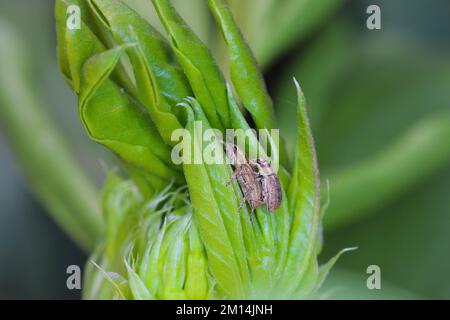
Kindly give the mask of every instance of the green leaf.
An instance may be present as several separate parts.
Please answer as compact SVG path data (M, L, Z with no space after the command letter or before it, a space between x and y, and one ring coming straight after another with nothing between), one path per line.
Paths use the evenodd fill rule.
M91 0L90 3L99 17L111 32L115 40L121 44L134 44L133 48L128 50L128 55L135 74L140 99L147 108L162 137L166 143L173 144L170 138L172 132L181 127L174 114L177 110L174 106L192 93L186 79L175 60L169 46L159 33L141 17L127 6L118 1Z
M67 21L67 5L63 1L57 0L55 3L55 13L57 37L57 52L59 67L62 74L71 87L73 88L72 79L68 58L67 47L65 39L65 33Z
M153 236L154 239L146 243L147 249L145 254L142 260L140 268L139 273L143 278L146 286L152 295L157 296L158 291L160 291L163 284L160 275L160 270L159 266L163 257L161 253L161 249L163 241L165 236L167 225L167 221L164 221L162 227L158 229L158 234Z
M264 240L258 225L253 225L254 230L253 233L259 236L258 244L254 250L250 247L256 245L251 241L247 241L246 245L248 252L256 252L257 257L251 259L250 267L254 276L253 281L259 288L254 289L258 292L265 286L272 285L274 281L272 277L278 278L282 276L282 270L284 266L288 250L289 232L291 216L288 206L287 197L285 190L287 183L282 186L283 197L280 208L273 218L265 209L257 209L255 214L261 226L264 226L265 236L266 240ZM250 154L256 154L264 158L268 159L267 155L264 149L260 144L255 134L249 130L251 129L240 111L229 87L228 89L228 96L231 114L232 124L233 128L242 130L249 133L246 137ZM279 173L281 180L287 181L286 171L281 166ZM272 146L272 153L278 154L277 146ZM250 231L245 228L245 223L243 223L245 237ZM270 141L270 135L266 133ZM266 251L265 255L261 250ZM271 270L273 267L275 271ZM262 296L255 296L260 298Z
M223 0L208 0L208 3L217 23L221 29L226 42L230 58L230 71L232 81L242 103L252 116L258 128L262 129L266 128L268 129L275 128L276 124L272 101L267 91L266 86L253 54L244 39L232 16L231 12Z
M213 21L211 21L208 8L204 0L192 0L188 1L182 0L172 0L172 3L179 13L192 29L199 39L208 46L209 41L210 41L213 34L214 34Z
M79 91L81 67L88 58L93 55L101 52L106 49L105 45L99 38L102 34L92 20L92 15L85 1L75 0L56 0L55 5L55 13L57 24L58 50L58 56L60 68L62 72L69 84L77 94ZM120 66L112 73L112 79L121 87L131 94L135 94L135 89L129 77L122 67ZM67 9L71 4L80 7L81 23L81 28L70 30L67 27Z
M160 33L151 26L147 21L121 1L113 0L90 0L89 2L96 12L98 16L108 28L116 41L120 44L127 44L136 43L142 51L145 58L145 63L152 71L154 75L155 81L162 94L170 104L172 108L183 99L192 93L185 77L177 63L169 45ZM132 63L136 60L136 56L132 56Z
M288 192L289 206L294 213L291 230L288 256L284 276L285 280L281 282L281 287L285 285L285 291L288 296L296 289L292 286L298 284L307 269L311 256L315 251L319 221L320 193L320 183L315 148L306 109L306 103L305 98L296 80L295 80L298 96L298 143L297 147L294 171Z
M89 260L88 267L89 268L86 272L97 277L102 283L103 288L86 288L83 290L90 291L93 289L101 290L104 291L100 294L108 294L108 291L104 285L109 284L110 286L112 297L107 297L119 300L123 300L130 299L131 295L129 286L129 282L119 274L114 272L107 272L101 267L93 260ZM95 293L95 290L88 295L83 298L88 299L100 298L99 293ZM90 278L86 283L94 284L96 283L95 279ZM102 276L102 279L98 278Z
M115 172L110 172L107 177L106 181L102 190L102 209L106 226L105 236L106 240L105 251L105 255L112 266L118 265L122 263L120 255L117 253L121 251L126 240L129 236L129 231L132 227L138 221L136 212L143 200L143 196L136 187L133 181L120 179Z
M188 252L187 241L187 225L189 225L189 220L187 220L187 224L173 237L166 239L166 243L170 241L170 245L167 253L165 259L163 272L164 280L164 290L162 298L169 300L186 300L186 294L184 290L184 286L186 275L186 265Z
M208 279L207 275L208 269L208 262L206 258L203 245L200 238L195 224L191 224L189 230L189 253L187 261L186 280L184 288L186 292L187 299L194 300L203 299L207 296L208 284Z
M186 74L196 97L199 101L212 127L221 129L230 127L229 111L227 102L226 83L208 48L203 44L178 14L168 0L152 0L155 8L169 36L170 44Z
M224 220L220 209L222 204L219 205L216 200L215 188L205 164L188 164L184 163L183 167L190 194L191 201L194 208L194 220L197 225L199 232L207 253L209 265L212 273L217 282L217 289L226 297L233 298L244 297L244 284L242 281L237 260L230 237L227 232ZM188 109L188 120L186 128L190 133L193 138L191 141L191 150L202 150L202 137L195 133L195 118L192 110ZM220 183L225 184L227 179L223 177ZM238 202L231 200L234 198L228 198L227 202Z
M339 252L336 255L323 265L320 266L316 285L315 290L317 290L321 288L329 273L342 254L346 253L347 252L353 251L359 249L356 247L352 247L354 248L347 248L343 249Z
M80 117L92 139L106 146L117 154L126 162L131 164L144 171L168 181L175 178L179 183L185 179L175 170L171 161L169 148L161 139L148 117L108 78L126 47L121 46L92 57L84 64L82 74L82 82L79 103Z
M153 300L155 299L153 295L149 292L144 283L136 272L126 259L124 259L124 262L126 266L128 274L129 284L131 290L135 300Z
M258 44L262 39L266 38L266 33L261 29L266 28L266 25L271 24L270 20L273 16L273 12L280 6L279 1L275 0L248 0L244 2L239 0L226 0L240 29L248 41L250 46L254 51L257 58L260 54ZM264 42L270 42L269 40Z
M69 16L67 11L69 7L73 5L80 8L80 17L83 22L83 26L91 30L94 34L98 33L96 28L95 21L93 21L86 1L82 0L55 0L55 14L57 30L57 49L59 66L62 73L70 85L72 78L68 57L69 53L67 48L66 37L67 24Z
M214 193L216 201L220 205L220 209L228 235L234 250L241 274L242 280L244 284L248 283L250 277L246 259L246 252L244 244L241 221L243 219L242 223L250 223L249 214L247 210L243 208L240 211L239 203L244 200L242 196L240 198L237 184L229 185L225 183L231 180L232 171L228 164L218 164L205 164L212 186L214 186ZM192 97L187 99L194 112L196 121L200 121L205 131L211 129L199 103ZM204 142L204 150L209 147L213 146L222 152L222 147L218 139L221 138L216 136L207 146ZM222 158L225 159L225 154Z
M292 297L296 299L306 299L311 297L311 293L315 290L320 272L316 255L315 251L311 256L308 265L308 267L299 283L296 291Z

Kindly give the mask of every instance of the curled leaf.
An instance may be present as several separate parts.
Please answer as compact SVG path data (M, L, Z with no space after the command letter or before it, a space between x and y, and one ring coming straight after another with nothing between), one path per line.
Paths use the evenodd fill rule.
M292 224L290 234L289 251L285 268L285 275L287 282L282 282L286 287L286 291L288 295L293 293L295 289L291 284L297 284L303 276L307 268L311 256L315 251L319 221L320 193L320 183L315 148L307 115L305 98L297 81L295 80L298 96L298 140L295 163L294 169L288 192L289 206L293 213Z
M245 107L251 114L258 128L262 129L265 128L270 129L276 127L273 107L271 98L268 94L264 80L255 60L254 56L235 22L231 12L223 0L207 0L210 8L218 24L222 31L223 36L226 42L230 57L230 68L231 78L238 94Z
M152 0L155 8L169 36L170 42L175 53L188 78L189 82L209 121L213 127L221 129L230 127L230 122L225 81L209 50L198 38L178 14L171 4L169 0Z
M168 181L174 178L179 182L184 181L182 177L174 168L170 156L170 149L163 142L151 122L142 110L108 78L126 47L120 46L91 57L83 66L79 108L80 117L92 139L106 146L119 155L124 161L152 174Z
M144 63L151 69L154 76L154 81L164 97L169 103L173 107L183 99L191 94L191 91L184 75L175 60L174 55L166 41L160 33L155 29L141 16L120 0L88 0L89 3L98 17L110 32L115 41L119 44L136 44L142 50ZM136 55L132 50L129 51L132 61L138 62ZM134 68L136 72L146 71L138 68Z
M201 238L205 246L211 271L217 282L217 289L226 297L244 297L244 289L234 250L221 213L220 206L217 202L212 181L204 164L193 164L183 164L183 168L188 186L191 200L194 208L194 220L198 227ZM195 119L193 111L186 105L185 107L188 113L188 120L186 128L190 132L192 137L191 144L192 150L201 150L201 137L194 133L195 127ZM227 179L222 179L221 183L225 184Z

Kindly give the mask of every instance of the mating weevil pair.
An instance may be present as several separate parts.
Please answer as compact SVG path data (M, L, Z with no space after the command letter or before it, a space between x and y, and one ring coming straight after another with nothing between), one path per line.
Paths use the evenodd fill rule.
M237 180L243 192L245 199L249 204L252 211L262 205L265 204L269 212L273 213L280 207L282 196L281 186L279 178L270 164L266 160L258 158L248 162L243 152L235 145L226 141L223 144L228 158L235 168L233 175Z

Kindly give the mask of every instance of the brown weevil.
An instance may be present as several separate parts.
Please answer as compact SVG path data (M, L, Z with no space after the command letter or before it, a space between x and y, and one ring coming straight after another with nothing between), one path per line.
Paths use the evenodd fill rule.
M281 184L279 178L272 167L269 162L263 159L258 158L254 160L250 160L249 164L253 168L255 173L256 173L261 185L263 202L265 203L269 212L273 213L280 207L282 198L282 193Z
M235 167L232 178L236 178L244 195L245 200L249 203L252 212L260 206L264 204L262 192L261 184L257 176L248 162L245 156L239 148L235 145L231 143L227 142L223 142L224 148L227 156L232 165ZM243 204L241 202L241 207Z

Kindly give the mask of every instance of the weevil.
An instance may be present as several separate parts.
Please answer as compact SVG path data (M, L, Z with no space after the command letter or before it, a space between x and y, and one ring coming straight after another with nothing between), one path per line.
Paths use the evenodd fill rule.
M282 193L280 180L273 168L268 161L258 158L248 162L256 174L261 186L262 192L262 199L264 203L267 207L268 211L272 213L276 211L280 207L282 198Z
M224 148L227 156L231 163L235 168L233 173L232 178L236 178L239 184L244 195L245 200L241 203L240 208L246 200L249 204L252 212L257 208L264 204L262 192L261 184L257 176L248 162L245 156L241 150L235 145L231 143L227 142L223 142ZM231 180L227 183L231 183Z

